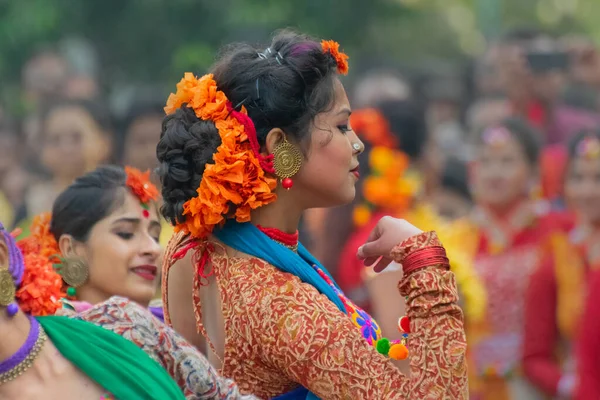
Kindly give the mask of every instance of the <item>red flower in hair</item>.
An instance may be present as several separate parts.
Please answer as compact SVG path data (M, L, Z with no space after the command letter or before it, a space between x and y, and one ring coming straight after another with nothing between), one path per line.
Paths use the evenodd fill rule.
M125 167L125 171L127 175L126 184L134 195L139 199L142 204L148 204L151 200L153 201L157 200L159 193L157 187L150 182L150 172L149 170L143 173L138 169L131 167Z

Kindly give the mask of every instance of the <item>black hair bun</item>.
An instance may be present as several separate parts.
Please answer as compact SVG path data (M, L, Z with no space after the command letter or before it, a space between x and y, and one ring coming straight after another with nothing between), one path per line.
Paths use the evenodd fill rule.
M213 156L221 142L220 136L214 122L201 120L197 117L192 109L184 105L173 114L166 116L163 122L161 138L157 146L157 155L160 165L158 173L162 184L163 205L161 211L164 217L173 224L184 222L183 211L183 204L197 195L196 191L200 184L206 165L214 163Z

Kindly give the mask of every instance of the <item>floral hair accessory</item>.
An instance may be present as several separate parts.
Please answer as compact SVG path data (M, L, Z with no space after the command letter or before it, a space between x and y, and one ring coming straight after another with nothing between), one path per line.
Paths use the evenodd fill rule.
M483 132L482 136L483 142L494 147L501 146L505 145L511 138L511 133L505 127L499 126L490 128Z
M182 231L196 238L203 238L209 235L216 226L224 223L227 218L234 218L239 222L246 222L250 220L250 211L275 201L276 196L273 192L277 184L276 179L267 176L266 173L274 173L272 156L261 155L254 125L243 105L240 111L235 110L224 93L218 89L211 73L198 79L191 73L186 73L177 86L177 92L169 96L165 110L166 114L173 114L179 107L186 106L192 108L199 119L213 121L219 133L221 143L213 157L214 164L207 164L196 196L185 203L183 214L186 220L177 222L175 231Z
M139 170L132 167L126 166L125 169L127 176L126 184L131 191L140 201L143 208L147 210L149 208L148 203L151 201L157 201L159 193L157 187L150 182L150 172L149 170L143 173Z
M50 232L50 213L45 213L34 218L30 236L16 243L23 255L24 265L24 271L21 283L16 293L16 299L23 311L34 316L54 315L61 306L60 299L67 297L63 289L63 280L53 267L53 260L59 257L60 251L56 241Z
M365 108L367 109L358 110L352 113L350 117L350 122L352 127L362 138L373 146L382 146L390 148L396 148L398 145L398 139L391 133L389 124L388 122L381 112L373 108Z
M596 159L600 157L600 141L598 138L589 136L584 138L578 143L576 148L576 152L579 157L584 157L590 159Z
M335 60L337 65L337 69L338 73L343 75L347 75L349 69L348 62L348 57L343 51L342 53L339 49L340 44L332 40L322 40L321 45L324 53L329 53Z

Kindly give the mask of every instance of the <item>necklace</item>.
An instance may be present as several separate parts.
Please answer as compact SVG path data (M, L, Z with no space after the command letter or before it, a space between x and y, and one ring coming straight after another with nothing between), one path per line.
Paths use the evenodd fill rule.
M402 339L392 341L382 336L378 323L366 312L357 306L338 288L324 271L316 265L311 266L320 276L333 290L345 306L348 316L359 330L364 339L380 353L393 359L402 360L408 358L408 350L406 346L408 335L410 332L409 319L405 316L399 319L398 328L402 335ZM294 234L289 234L281 231L275 228L268 228L257 226L259 230L274 241L297 252L298 246L298 231Z
M18 351L6 360L0 362L0 385L12 381L21 375L30 368L42 349L44 344L47 339L47 335L36 319L31 316L27 316L30 322L30 330L27 339Z
M266 228L259 225L256 227L267 236L274 241L280 244L297 253L298 250L299 236L298 230L293 234L286 233L278 229L274 228Z

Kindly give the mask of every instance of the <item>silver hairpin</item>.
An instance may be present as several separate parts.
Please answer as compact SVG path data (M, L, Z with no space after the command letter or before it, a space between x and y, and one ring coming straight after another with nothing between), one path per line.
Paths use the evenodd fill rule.
M282 65L283 56L282 56L280 52L277 52L276 57L275 57L277 62L281 65Z

